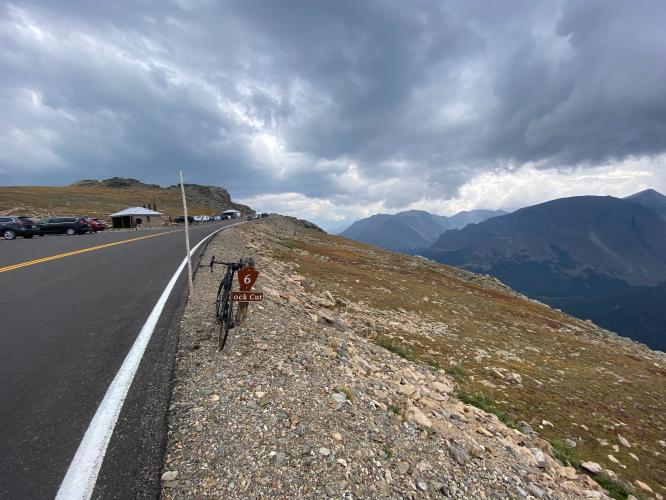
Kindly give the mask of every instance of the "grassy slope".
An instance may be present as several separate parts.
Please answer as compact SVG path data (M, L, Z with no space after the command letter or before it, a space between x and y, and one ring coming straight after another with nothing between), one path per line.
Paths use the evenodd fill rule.
M32 186L28 187L0 187L0 213L17 214L41 217L52 215L86 215L104 218L109 214L133 206L141 206L145 203L157 203L157 210L168 216L182 215L182 206L180 190L174 189L139 187L123 188L66 186L62 187L45 187ZM191 200L188 204L188 212L192 215L209 215L227 207L219 207L194 203Z
M510 420L525 420L545 438L552 440L574 439L579 443L574 452L583 460L595 461L616 472L622 480L629 482L639 479L651 485L654 490L666 494L666 452L656 443L666 437L666 357L642 346L602 333L594 326L544 306L492 288L471 282L467 274L454 268L382 250L339 237L304 230L302 238L282 241L282 249L275 257L294 264L297 272L311 278L318 289L328 289L335 295L360 304L367 314L356 320L355 328L381 344L433 365L449 369L458 379L459 389L469 394L483 393L493 400L497 413L506 412ZM524 381L519 386L493 377L487 367L503 368L519 373ZM628 439L632 447L613 452L611 446L618 443L618 433ZM608 454L614 455L627 469L619 467L608 459ZM397 322L373 321L372 317L394 318ZM540 428L542 419L554 425ZM640 463L630 457L629 452L636 454Z

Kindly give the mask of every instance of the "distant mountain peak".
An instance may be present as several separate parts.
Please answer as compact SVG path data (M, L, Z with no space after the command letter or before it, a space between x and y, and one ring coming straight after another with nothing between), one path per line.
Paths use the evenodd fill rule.
M654 189L650 188L635 193L624 198L624 199L631 200L638 198L645 198L645 197L661 199L666 200L666 196Z
M411 253L418 252L429 247L444 232L451 229L461 228L471 223L477 223L489 218L506 214L502 211L478 210L462 212L450 217L433 214L423 210L410 210L391 215L387 214L376 214L357 221L339 234L343 236L390 250Z
M623 199L642 205L652 210L661 218L666 221L666 196L655 190L650 188L631 195Z

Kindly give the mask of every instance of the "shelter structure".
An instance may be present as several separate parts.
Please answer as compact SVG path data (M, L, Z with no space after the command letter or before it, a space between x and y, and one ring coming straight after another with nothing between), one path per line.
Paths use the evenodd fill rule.
M223 212L222 211L222 215L225 215L230 217L231 218L237 218L241 216L241 212L237 210L233 209L230 209Z
M162 227L162 213L142 207L131 207L121 211L110 215L112 222L114 228L136 228L138 223L140 222L140 227L144 228L149 227Z

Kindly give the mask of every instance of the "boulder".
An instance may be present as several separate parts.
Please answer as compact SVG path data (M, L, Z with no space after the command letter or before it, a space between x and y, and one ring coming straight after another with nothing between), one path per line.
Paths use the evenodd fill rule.
M466 449L460 444L452 443L454 444L449 445L449 454L454 461L460 465L465 465L470 460L470 456Z
M585 462L581 463L581 468L593 474L597 474L601 472L602 472L603 469L601 465L595 462L587 461L589 462Z
M418 408L414 406L410 406L407 410L407 420L413 422L423 429L428 430L432 430L432 421Z
M647 493L653 493L653 491L651 487L645 483L639 480L635 480L634 483L638 488Z
M627 439L622 436L618 434L617 438L619 443L623 446L628 448L632 447L631 446Z

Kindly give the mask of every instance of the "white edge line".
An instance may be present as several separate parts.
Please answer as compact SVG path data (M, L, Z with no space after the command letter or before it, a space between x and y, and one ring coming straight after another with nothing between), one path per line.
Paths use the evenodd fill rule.
M170 280L148 317L105 395L88 427L56 495L56 500L89 499L92 495L105 454L118 418L129 390L156 325L170 294L187 262L187 257L185 257ZM208 239L219 232L237 225L237 223L219 229L206 236L190 252L191 257L198 247Z

